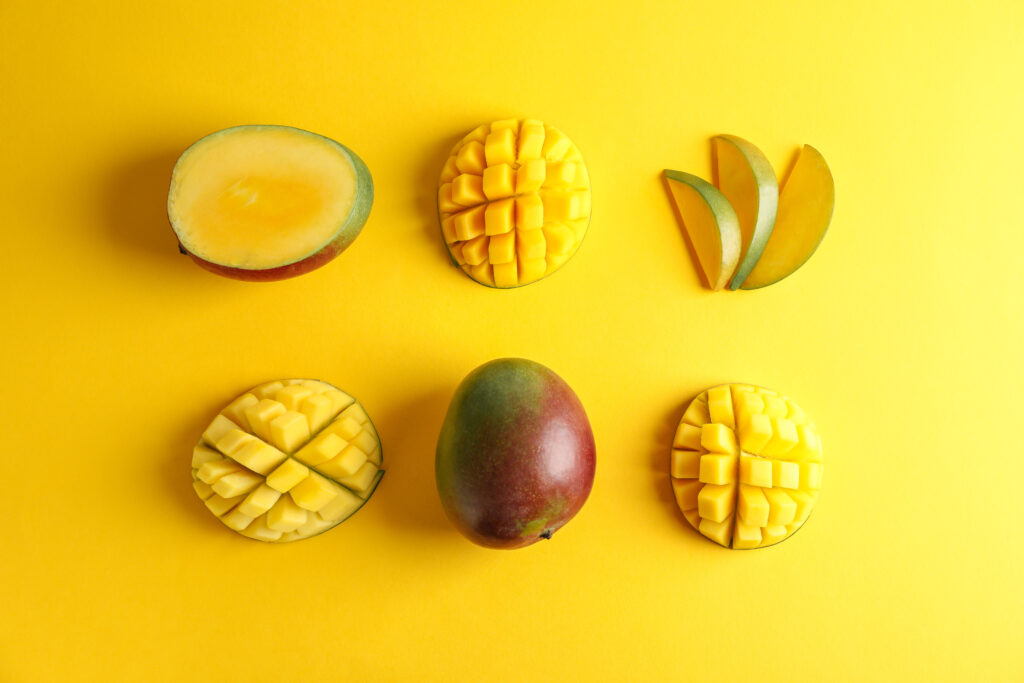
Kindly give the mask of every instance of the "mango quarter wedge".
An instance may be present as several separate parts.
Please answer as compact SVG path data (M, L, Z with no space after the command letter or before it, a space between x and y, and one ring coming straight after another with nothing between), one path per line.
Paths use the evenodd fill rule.
M810 258L827 232L833 212L835 200L834 181L828 166L820 151L806 144L801 151L794 167L780 192L778 209L774 228L759 260L741 286L744 289L754 289L773 284L792 274Z
M706 181L691 174L665 169L665 179L677 217L688 235L707 285L714 290L720 290L729 282L739 262L742 246L742 234L737 214L723 193Z

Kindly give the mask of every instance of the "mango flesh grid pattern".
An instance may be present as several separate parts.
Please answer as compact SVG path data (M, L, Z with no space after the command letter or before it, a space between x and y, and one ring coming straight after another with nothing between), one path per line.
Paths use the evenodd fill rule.
M808 518L819 496L823 471L821 442L813 424L795 402L773 391L746 385L732 384L708 389L692 401L685 412L674 437L671 456L671 479L677 504L690 524L706 537L728 548L756 548L772 545L792 535Z
M573 255L585 236L591 213L591 196L589 176L580 151L561 131L540 121L508 119L477 127L454 146L440 176L438 206L443 236L452 258L465 273L481 284L502 288L514 287L536 281L558 269Z
M304 539L330 529L354 514L372 495L383 473L380 441L365 411L352 397L326 383L314 380L293 379L264 383L234 400L209 425L193 452L192 469L194 489L210 511L228 527L245 536L262 541L281 542Z

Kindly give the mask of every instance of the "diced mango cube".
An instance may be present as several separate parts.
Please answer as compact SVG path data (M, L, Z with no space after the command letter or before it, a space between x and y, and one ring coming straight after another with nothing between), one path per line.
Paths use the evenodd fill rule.
M745 549L756 548L761 543L762 537L760 525L752 525L747 523L740 519L736 522L732 539L732 548Z
M266 480L267 485L282 493L288 491L309 475L309 471L308 467L293 459L289 458L284 462L269 475Z
M239 496L231 498L225 498L217 494L213 494L203 502L207 508L215 515L219 517L226 513L237 505L242 502L244 496Z
M800 488L813 491L820 489L822 476L822 468L819 463L807 461L799 461L800 475Z
M514 164L516 160L515 132L510 128L500 128L496 130L492 123L492 132L488 135L484 144L485 157L487 166L491 166L499 164Z
M780 460L772 460L772 482L774 487L789 489L797 489L799 486L799 468L796 462Z
M283 532L291 531L299 527L307 521L307 511L297 506L289 496L281 496L277 503L266 513L267 525L270 529Z
M534 120L528 120L523 122L518 139L518 150L517 159L520 164L526 163L532 160L541 160L545 135L544 127L541 122Z
M460 148L472 141L478 142L482 145L491 129L489 124L482 124L464 136L458 146Z
M321 395L311 395L305 399L299 407L299 411L306 416L310 429L311 433L319 432L330 420L334 416L332 408L332 401L327 396Z
M281 538L282 532L269 529L266 524L266 515L264 514L254 520L243 532L248 537L259 540L269 542L277 541Z
M701 446L701 442L702 428L686 423L681 422L677 428L673 441L673 448L679 449L700 450Z
M454 216L449 215L441 220L441 227L443 236L446 244L451 245L457 241L457 237L454 225Z
M782 525L767 525L762 531L762 547L776 543L782 540L788 535L788 531L786 527Z
M577 192L548 191L542 197L545 220L555 222L563 222L575 219L581 216L580 197Z
M291 489L288 493L297 505L309 511L318 511L337 495L338 487L323 477L312 472L308 477Z
M708 407L706 401L702 402L698 400L694 400L690 404L681 419L688 424L700 427L711 421Z
M575 234L568 226L560 222L555 222L544 225L543 230L548 252L553 255L568 255L575 245Z
M370 462L366 462L357 472L350 476L338 479L337 482L358 493L365 492L370 486L378 472L378 468Z
M204 501L214 494L212 487L204 482L197 480L193 481L193 487L199 497Z
M698 495L698 509L702 518L716 522L721 522L731 515L735 506L736 494L736 486L731 484L721 485L705 484Z
M735 429L734 415L731 394L729 387L726 386L722 387L716 387L708 390L708 405L711 421L717 423L723 424L731 429Z
M568 221L567 225L572 229L576 237L576 242L578 243L582 242L587 230L589 223L589 218L575 219L577 220Z
M761 454L766 444L771 440L773 433L771 419L761 413L751 413L746 416L745 420L741 422L739 431L741 450L754 454Z
M698 529L701 522L701 519L699 513L695 507L694 509L683 511L683 515L694 529Z
M287 410L292 411L299 411L302 403L306 398L310 397L314 394L311 389L300 384L294 384L284 387L275 394L275 399L284 405Z
M798 444L785 456L790 459L820 461L822 458L822 448L819 436L809 425L800 425L797 428Z
M516 228L520 230L535 230L544 227L545 213L542 200L537 194L528 194L526 195L521 195L515 198L516 208Z
M546 255L546 244L543 231L539 229L531 230L517 230L515 234L516 236L516 249L518 260L541 259Z
M262 399L259 403L246 409L246 415L253 433L262 440L267 441L271 441L270 423L277 417L286 412L284 405L277 401L272 399Z
M467 266L463 268L468 275L473 279L488 286L493 286L494 282L492 268L486 261L477 265Z
M485 150L484 145L479 141L473 140L466 143L459 151L456 157L456 167L461 173L470 174L481 175L486 165L485 158Z
M204 432L202 438L208 445L213 446L226 434L232 430L238 429L239 425L223 415L218 414L213 420Z
M506 232L510 232L515 224L515 200L509 199L497 202L493 202L487 205L483 213L483 231L488 237L494 234L503 234Z
M483 203L487 200L483 187L483 181L480 175L476 175L464 173L455 178L452 182L452 201L464 207L469 207L476 206Z
M255 405L260 400L252 393L246 393L236 399L221 412L243 429L249 428L247 419L245 415L245 409L252 405Z
M307 419L302 413L291 411L286 411L274 419L270 424L271 440L273 444L286 453L292 453L309 439L310 431Z
M252 490L238 506L238 510L244 514L255 518L271 509L282 494L264 483Z
M763 413L765 408L764 399L761 395L751 391L735 392L734 399L735 410L740 424L743 424L750 414Z
M362 429L360 422L350 415L342 414L324 430L330 433L334 433L348 442L352 440L359 434Z
M222 453L229 456L245 447L248 443L258 442L257 438L237 428L235 428L223 435L215 444L216 449Z
M476 207L462 211L453 217L453 222L455 233L457 240L462 241L470 240L484 234L485 230L485 217L486 207L482 206Z
M740 459L740 465L739 470L741 483L761 487L772 487L772 462L767 459L750 455L743 453Z
M193 469L197 469L207 462L215 462L224 458L221 453L201 445L197 445L193 450L191 465Z
M772 431L772 438L761 448L761 455L768 457L779 457L783 456L791 450L799 441L797 430L796 426L792 422L785 418L771 417Z
M522 164L517 171L516 180L516 191L522 194L527 194L536 192L542 187L546 177L546 165L545 161L541 159L536 159Z
M463 266L466 262L462 254L462 248L464 243L448 244L450 255L454 261L459 266Z
M322 394L332 400L332 412L335 416L344 409L350 409L355 403L355 399L349 395L335 388L331 387Z
M720 522L716 522L707 518L702 518L699 527L700 533L723 546L728 547L731 540L733 527L731 514Z
M490 238L488 249L488 259L492 265L511 263L515 260L515 232L508 232L503 234L494 236Z
M514 287L518 285L518 267L514 254L513 258L510 262L502 263L497 263L492 266L495 287Z
M563 161L571 146L571 142L567 136L559 130L551 126L545 126L545 138L542 149L542 154L547 161L552 162Z
M763 489L763 492L767 499L770 507L768 522L769 525L784 525L792 523L795 518L797 506L793 499L789 496L787 492L777 488Z
M438 191L438 209L442 216L454 213L463 207L452 200L452 183L448 182L441 185Z
M252 392L259 399L273 398L277 391L284 387L286 385L281 381L276 380L274 381L265 383L252 390Z
M225 475L241 471L242 467L237 463L229 459L225 459L217 461L209 462L202 465L198 470L196 475L199 480L211 485Z
M318 516L325 521L332 522L348 516L357 509L362 503L362 499L346 489L339 487L335 487L336 495L328 503L318 510Z
M783 418L787 415L788 409L785 400L777 396L764 396L765 408L764 412L768 417Z
M456 164L456 159L454 156L450 156L446 161L442 169L440 179L442 183L450 182L460 173Z
M725 425L717 423L711 423L702 425L701 446L708 451L715 453L735 454L739 452L739 449L734 431Z
M261 484L263 480L261 476L250 471L244 469L240 471L226 474L218 479L212 485L213 491L224 498L230 498L245 494L252 490Z
M677 479L673 478L671 481L674 494L678 507L683 511L696 510L698 507L698 499L699 493L704 486L703 483L695 479Z
M770 507L768 501L761 487L740 484L738 495L738 511L740 519L753 526L764 527L768 522Z
M673 449L671 453L671 476L678 478L686 478L695 479L699 477L701 465L701 454L697 451Z
M325 432L318 435L295 454L295 458L307 465L313 467L319 466L337 456L348 444L347 442L335 433Z
M544 258L525 259L517 258L518 266L518 279L521 285L538 280L545 275L547 268L547 264Z
M736 483L736 457L732 455L723 455L712 453L700 455L699 464L699 480L705 483L719 485Z
M254 520L254 518L243 513L236 507L227 514L221 517L222 522L230 528L237 531L241 531L247 528Z
M801 407L795 402L791 400L787 400L787 413L786 417L797 425L799 426L807 423L807 418Z
M511 130L514 135L519 131L519 121L514 118L505 119L496 121L491 124L489 129L491 133L505 129Z
M516 175L510 164L498 164L484 169L482 179L482 191L486 198L490 200L512 197L516 192Z
M551 188L568 188L573 184L577 171L578 162L570 161L563 161L549 164L543 186Z
M795 518L795 522L800 523L806 520L813 508L815 499L813 495L807 492L800 490L788 490L787 493L796 505Z
M266 475L283 462L287 457L285 453L264 442L254 439L242 448L230 455L232 459L249 469L262 475Z
M466 263L472 266L486 263L487 258L489 241L486 236L481 235L462 244L461 254Z
M338 480L354 475L368 460L366 452L361 449L354 444L349 444L340 453L329 461L321 464L317 467L321 472Z

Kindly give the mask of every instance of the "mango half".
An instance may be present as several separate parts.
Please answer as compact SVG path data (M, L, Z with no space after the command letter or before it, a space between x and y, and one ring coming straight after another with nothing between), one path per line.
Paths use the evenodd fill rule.
M455 145L441 171L438 194L438 208L443 238L453 262L475 281L491 287L510 288L534 282L556 271L577 251L587 231L591 213L591 190L589 176L581 154L571 140L558 129L534 119L509 119L478 126Z
M334 140L300 129L283 126L253 125L225 129L202 138L183 153L173 170L168 198L168 216L182 250L203 268L223 276L250 281L271 281L298 276L326 264L350 245L361 231L373 203L373 184L368 168L355 153Z
M318 380L292 379L264 383L236 398L214 418L193 450L192 465L193 487L208 509L228 527L249 538L270 542L283 542L303 539L322 533L355 514L372 495L383 475L381 446L376 431L362 406L352 397L329 384Z
M818 499L823 471L821 440L813 424L796 402L774 391L743 384L728 384L705 390L689 404L680 422L672 444L670 468L672 486L677 504L690 524L706 537L723 546L738 549L767 547L788 538L804 524Z

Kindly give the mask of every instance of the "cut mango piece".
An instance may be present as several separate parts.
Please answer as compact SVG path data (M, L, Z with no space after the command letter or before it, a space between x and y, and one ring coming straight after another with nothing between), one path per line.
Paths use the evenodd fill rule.
M364 409L348 394L317 380L292 379L265 383L236 398L207 428L192 453L193 488L206 507L227 526L247 537L259 540L287 542L319 534L352 515L372 495L383 473L380 441Z
M441 232L453 262L470 277L484 285L501 288L515 287L533 282L555 271L568 261L586 235L591 212L590 180L582 157L563 133L538 121L508 119L479 128L487 131L483 138L476 132L454 148L442 170L438 199ZM508 233L516 233L510 255ZM462 206L472 206L472 213L459 212Z
M720 290L728 283L736 269L742 248L742 237L736 213L724 195L710 183L690 174L666 170L665 178L677 219L687 235L697 258L697 263L708 287L714 290Z
M756 548L774 544L790 535L808 518L818 497L823 471L820 439L804 411L791 409L796 403L776 392L744 384L732 384L712 388L693 399L687 407L672 439L670 474L677 504L690 524L711 539L735 548ZM736 523L729 530L723 526L730 519ZM729 427L730 422L738 426L735 432Z

